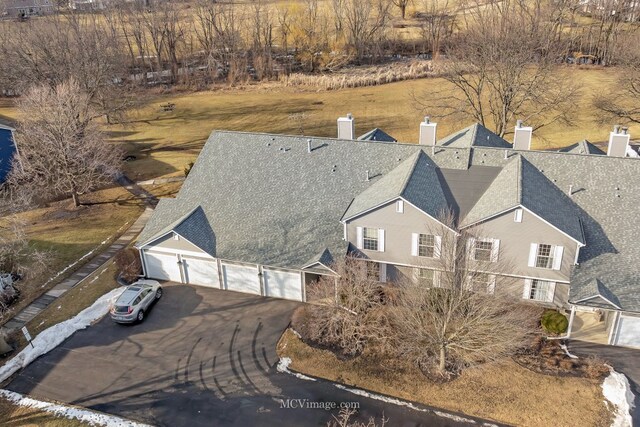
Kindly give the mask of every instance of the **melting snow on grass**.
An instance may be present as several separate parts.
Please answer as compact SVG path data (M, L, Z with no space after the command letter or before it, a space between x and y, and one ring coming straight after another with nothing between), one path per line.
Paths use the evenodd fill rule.
M604 397L614 406L614 413L615 417L611 427L632 427L633 425L630 413L634 406L634 396L630 388L629 382L625 375L612 370L610 374L604 381L602 385Z
M75 419L93 426L97 425L109 427L148 427L147 425L127 420L122 418L75 407L62 405L33 399L11 391L5 390L0 390L0 396L5 398L14 404L19 406L31 408L50 413L60 417L71 419Z
M287 373L295 376L300 379L312 381L316 381L316 379L309 377L299 373L293 372L288 368L292 362L291 358L285 357L279 360L277 367L277 371L283 373Z
M110 306L119 296L124 290L124 288L117 288L104 295L99 298L89 307L80 312L79 314L72 318L57 324L43 331L32 340L33 346L29 345L0 368L0 383L4 381L20 369L27 366L38 357L50 351L60 344L76 331L84 329L107 314Z

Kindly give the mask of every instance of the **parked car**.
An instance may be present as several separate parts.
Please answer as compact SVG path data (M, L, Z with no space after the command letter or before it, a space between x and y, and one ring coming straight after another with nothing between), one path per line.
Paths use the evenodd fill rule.
M117 323L128 323L141 322L144 318L146 313L156 301L162 297L163 290L160 284L154 280L138 280L126 288L111 308L110 315L113 321Z

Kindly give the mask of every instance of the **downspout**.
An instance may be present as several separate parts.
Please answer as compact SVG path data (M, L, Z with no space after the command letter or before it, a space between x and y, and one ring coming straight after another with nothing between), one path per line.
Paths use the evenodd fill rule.
M567 331L566 338L570 338L571 336L572 328L575 316L576 311L576 307L575 305L571 305L571 312L568 326Z

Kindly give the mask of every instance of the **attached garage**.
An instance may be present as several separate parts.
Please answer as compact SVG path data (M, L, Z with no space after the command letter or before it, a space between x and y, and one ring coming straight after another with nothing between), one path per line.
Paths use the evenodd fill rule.
M634 316L621 314L619 320L618 329L616 334L615 345L630 347L640 348L640 316Z
M301 276L299 272L291 272L268 269L264 269L263 274L265 286L265 296L299 301L303 300Z
M143 252L146 269L146 277L153 279L178 282L182 282L179 259L177 254L156 252L148 250L144 250Z
M231 264L223 264L222 267L224 289L229 290L260 295L261 295L261 287L258 274L259 272L257 267Z
M215 259L208 259L184 255L182 258L183 267L185 272L185 277L186 283L210 287L220 288L219 282L218 267Z

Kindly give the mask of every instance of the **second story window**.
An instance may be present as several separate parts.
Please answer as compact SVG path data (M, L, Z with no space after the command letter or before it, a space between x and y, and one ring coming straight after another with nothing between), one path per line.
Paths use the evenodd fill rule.
M418 255L424 257L429 257L433 258L435 253L435 236L431 235L423 234L419 234L418 243Z
M547 244L539 244L536 256L536 267L543 268L552 268L553 264L553 257L552 246Z
M378 251L378 228L363 228L363 249Z
M491 261L491 256L493 248L493 242L489 241L482 241L476 240L475 244L474 253L474 259L478 261Z
M561 268L563 252L563 247L549 244L539 244L535 243L531 245L529 257L529 267L543 268L547 269L560 270Z

